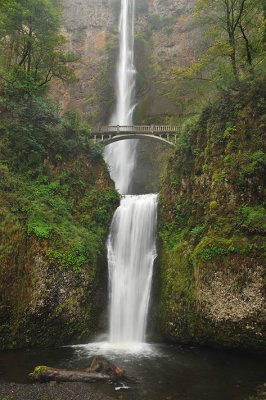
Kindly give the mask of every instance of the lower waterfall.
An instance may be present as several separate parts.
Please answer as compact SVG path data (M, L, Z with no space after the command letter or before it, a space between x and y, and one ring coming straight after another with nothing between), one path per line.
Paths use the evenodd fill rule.
M145 336L153 270L153 263L157 255L156 246L157 204L158 195L154 194L134 196L127 195L122 198L120 206L116 211L112 223L110 233L107 245L108 253L109 278L110 292L110 334L109 341L112 343L140 343L145 341Z

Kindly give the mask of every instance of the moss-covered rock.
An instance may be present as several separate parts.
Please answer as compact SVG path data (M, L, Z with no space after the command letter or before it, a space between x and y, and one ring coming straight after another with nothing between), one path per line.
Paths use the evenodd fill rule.
M266 164L264 160L265 94L259 82L255 84L243 84L238 90L225 92L217 102L192 123L186 125L186 130L180 135L178 148L170 161L160 194L160 234L162 242L161 265L161 295L160 316L161 330L166 338L176 341L215 344L252 349L262 349L265 344L265 337L263 333L263 324L265 257L265 183Z
M0 245L1 249L0 260L0 348L16 348L28 346L52 346L85 340L97 330L98 318L95 311L100 312L98 305L100 272L99 257L104 253L105 242L113 213L119 202L119 197L110 179L106 166L101 158L93 158L91 154L83 152L77 157L55 163L46 163L45 172L36 178L29 178L11 171L1 182L0 214L1 218Z

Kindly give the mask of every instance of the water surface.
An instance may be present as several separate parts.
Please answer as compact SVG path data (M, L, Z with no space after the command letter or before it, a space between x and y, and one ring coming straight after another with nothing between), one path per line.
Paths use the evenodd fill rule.
M73 369L82 369L88 367L92 356L101 354L106 356L119 366L125 369L127 373L140 379L138 385L129 385L131 389L123 390L117 390L112 384L93 384L97 392L107 394L117 399L132 400L243 400L254 394L258 385L262 384L265 377L265 370L262 358L254 355L242 354L203 348L181 347L162 345L146 345L133 347L130 354L126 348L112 347L106 343L73 347L65 347L56 349L13 351L0 352L0 382L7 382L28 383L27 376L36 365L47 365L53 367Z

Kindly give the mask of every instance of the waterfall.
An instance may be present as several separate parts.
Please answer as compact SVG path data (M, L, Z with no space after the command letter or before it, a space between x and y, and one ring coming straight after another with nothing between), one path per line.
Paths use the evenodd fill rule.
M155 239L156 235L157 203L157 195L125 196L115 214L112 223L108 243L108 250L109 270L111 291L110 308L111 312L110 319L110 341L114 343L137 342L143 342L145 338L147 315L151 287L153 264L154 260L157 256Z
M120 206L114 215L107 244L108 256L110 303L110 330L109 341L113 344L126 344L141 343L145 341L145 336L150 295L154 260L157 256L156 251L157 194L133 196L129 194L134 169L137 140L126 140L106 146L105 159L109 166L111 175L119 192L123 195ZM136 71L134 65L134 26L135 0L121 0L121 9L119 25L120 39L119 56L117 68L117 104L111 120L111 125L132 125L133 121L135 82Z
M134 64L134 28L135 0L121 0L121 11L119 23L120 42L116 81L116 93L117 101L115 111L111 119L110 124L112 125L131 126L133 122L133 113L135 106L134 102L135 88L135 80L136 72ZM116 183L116 187L121 194L128 194L130 187L130 183L134 167L137 140L129 140L112 144L107 147L105 153L105 159L110 168L111 176Z

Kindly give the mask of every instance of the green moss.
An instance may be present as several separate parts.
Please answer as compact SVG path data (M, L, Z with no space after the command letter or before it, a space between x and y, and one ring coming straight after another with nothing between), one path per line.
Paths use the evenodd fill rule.
M194 306L193 307L194 289L194 284L192 276L193 267L190 258L191 253L188 243L184 241L182 241L173 249L162 248L161 262L164 267L161 274L161 287L162 285L161 297L160 321L164 332L172 337L177 337L182 334L184 327L182 321L184 321L184 313L186 313L189 318L189 314L193 314ZM186 307L184 309L184 298L188 302Z
M239 212L242 219L242 227L248 231L252 233L266 233L266 211L264 207L262 206L257 206L253 207L243 207L239 209Z
M196 259L199 255L203 261L209 261L213 259L213 258L220 257L230 254L230 253L235 251L235 249L233 245L231 240L228 240L223 238L215 237L211 237L205 236L194 250L194 256Z
M29 374L29 377L32 379L37 380L42 372L47 370L50 369L46 366L37 366L32 373Z
M209 207L211 213L215 212L218 208L218 204L217 201L211 201Z
M196 226L191 230L191 234L194 238L195 236L195 239L199 239L202 235L204 232L206 228L206 225L204 224L200 224Z

